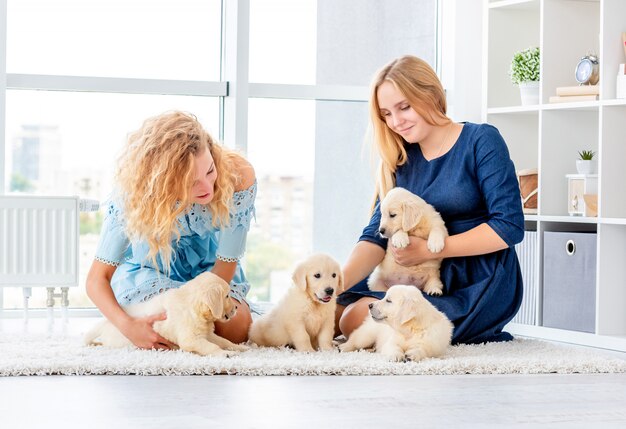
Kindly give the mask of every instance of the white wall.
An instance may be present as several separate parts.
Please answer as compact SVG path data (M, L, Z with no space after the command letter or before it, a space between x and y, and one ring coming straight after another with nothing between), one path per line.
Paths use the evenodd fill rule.
M441 42L442 69L440 75L447 92L448 106L448 113L455 121L463 121L480 122L481 118L483 33L483 0L440 0L442 17Z

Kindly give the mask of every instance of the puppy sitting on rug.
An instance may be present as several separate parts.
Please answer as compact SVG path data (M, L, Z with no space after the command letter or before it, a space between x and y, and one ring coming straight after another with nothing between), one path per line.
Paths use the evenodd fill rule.
M427 240L427 248L434 253L438 253L443 249L448 233L443 220L438 212L421 198L405 189L397 187L389 191L380 204L381 216L379 231L381 235L389 239L391 245L397 248L403 248L409 246L409 237L414 236ZM396 262L389 244L384 259L376 268L368 279L368 288L373 291L386 291L390 285L398 284L413 285L430 295L442 295L443 285L440 279L440 273L441 259L432 260L413 266L408 267L400 265Z
M317 254L308 258L297 266L293 274L293 284L279 303L269 312L253 322L249 332L250 340L260 346L272 346L277 347L289 345L294 347L298 351L331 350L334 333L334 323L336 304L336 294L343 289L342 270L338 263L329 256L322 254Z
M210 272L205 272L178 288L170 289L144 302L127 306L123 309L132 317L143 317L166 312L167 318L162 321L157 321L153 325L155 331L170 342L177 344L180 349L202 355L219 356L228 356L236 352L248 350L248 346L235 344L215 334L214 329L214 321L227 321L235 315L237 309L229 297L230 285L221 278ZM85 335L85 343L93 345L102 345L110 347L125 347L133 344L107 319L96 326Z
M438 357L444 354L451 341L453 326L447 317L424 298L421 291L411 285L396 285L389 288L383 299L369 304L370 314L360 327L351 334L346 342L340 345L340 351L347 352L374 346L376 352L383 354L391 360L396 361L407 359L417 361L429 357Z

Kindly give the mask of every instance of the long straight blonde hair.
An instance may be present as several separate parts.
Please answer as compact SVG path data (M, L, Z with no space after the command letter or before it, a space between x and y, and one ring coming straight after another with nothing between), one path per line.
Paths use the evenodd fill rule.
M430 125L444 126L452 121L446 116L447 106L444 89L434 70L423 60L414 56L407 55L393 60L376 73L371 85L369 103L372 138L380 159L377 174L373 208L377 199L382 200L389 190L395 187L395 173L398 167L408 161L403 138L388 127L380 111L378 97L378 88L385 82L391 82L406 98L410 106Z
M181 239L177 218L191 206L191 190L195 177L195 157L210 149L217 173L213 199L207 206L213 215L213 225L227 225L229 221L229 211L234 191L240 179L235 170L236 162L240 155L221 146L205 131L195 116L186 112L173 111L146 119L141 128L129 135L124 152L119 159L115 178L122 194L126 224L126 232L131 240L146 240L149 246L149 257L157 268L156 257L158 253L163 263L163 269L168 273L172 254L172 238Z

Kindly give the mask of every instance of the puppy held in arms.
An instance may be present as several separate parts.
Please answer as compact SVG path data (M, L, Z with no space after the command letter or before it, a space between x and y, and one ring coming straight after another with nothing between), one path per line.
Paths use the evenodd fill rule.
M402 266L395 261L390 245L400 249L409 246L409 237L414 236L427 240L427 247L433 253L437 253L443 250L448 233L443 220L438 212L421 198L405 189L397 187L389 191L380 204L381 216L379 233L390 240L384 259L375 269L368 279L368 288L373 291L386 291L390 285L400 284L413 285L430 295L442 295L443 285L440 279L440 273L441 259L430 260L414 266Z
M411 285L396 285L389 288L384 298L380 300L369 304L370 313L362 325L353 332L345 343L340 346L340 351L345 352L374 347L376 352L384 355L394 361L410 360L415 361L430 357L438 357L444 354L451 342L453 326L446 316L425 299L421 291Z
M210 272L205 272L178 288L170 289L144 302L127 306L123 308L132 317L144 317L166 312L167 319L153 323L154 330L163 337L185 351L210 356L227 356L249 349L244 345L237 345L215 334L214 321L227 321L235 315L237 309L229 295L230 287L228 283L218 276ZM95 345L102 345L110 347L125 347L133 345L109 320L97 324L85 337L85 343Z
M332 341L334 336L334 323L336 304L336 294L342 291L343 287L342 272L338 263L328 255L322 254L316 254L306 259L297 266L293 273L293 284L278 304L270 311L252 323L249 333L250 340L260 346L270 346L279 347L288 345L294 347L297 351L310 352L317 349L324 350L329 350L333 349Z

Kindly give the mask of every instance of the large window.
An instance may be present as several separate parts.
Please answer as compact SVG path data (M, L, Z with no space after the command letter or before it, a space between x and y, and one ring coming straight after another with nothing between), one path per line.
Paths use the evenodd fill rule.
M317 0L252 0L250 4L250 82L289 84L316 84L316 64Z
M203 0L93 0L7 0L6 86L0 86L0 113L4 112L3 143L4 163L0 163L5 192L78 195L104 201L111 191L115 161L128 133L138 128L144 119L167 110L179 109L194 113L213 136L224 136L226 145L243 151L255 167L258 183L257 214L250 233L244 266L252 286L250 301L276 301L290 284L292 264L314 251L328 252L343 263L367 219L373 181L368 147L364 147L367 118L368 83L375 71L390 59L403 54L419 55L435 66L436 17L437 1L371 0L241 0L237 1ZM70 292L71 307L92 307L84 292L84 279L93 257L103 213L81 214L80 285ZM3 308L18 308L22 305L21 290L14 288L3 289ZM45 292L34 288L31 307L45 306Z
M256 208L256 221L251 230L246 269L254 288L251 299L277 301L291 281L289 271L295 262L307 256L312 250L313 189L315 145L315 100L250 99L249 108L248 158L255 167L258 183L258 198Z
M7 21L7 72L52 75L115 77L215 81L220 78L221 20L221 0L8 0Z

